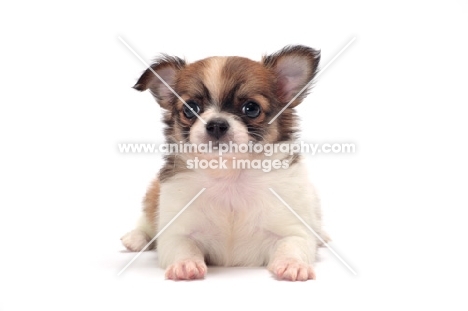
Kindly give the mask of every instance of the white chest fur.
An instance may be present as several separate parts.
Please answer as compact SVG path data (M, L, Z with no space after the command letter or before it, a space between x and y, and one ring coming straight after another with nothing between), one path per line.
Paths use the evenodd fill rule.
M183 238L192 240L202 251L207 261L212 264L231 266L239 265L246 266L256 266L265 265L275 244L279 239L291 235L314 239L313 235L303 225L268 189L273 188L308 224L320 231L320 220L318 216L318 201L311 185L308 183L303 165L299 163L285 170L278 170L265 173L260 170L230 171L225 174L216 176L203 171L180 174L161 186L159 229L164 226L203 188L207 188L161 235L158 240L161 265L166 266L172 259L165 256L165 249L173 242L175 247L176 241Z

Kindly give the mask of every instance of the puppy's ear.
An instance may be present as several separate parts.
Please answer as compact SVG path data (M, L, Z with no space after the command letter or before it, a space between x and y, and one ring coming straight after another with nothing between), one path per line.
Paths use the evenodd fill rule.
M150 89L151 92L161 106L166 109L170 109L171 99L175 96L169 88L164 84L166 83L173 89L177 76L177 73L186 65L185 61L177 57L173 57L164 55L155 61L141 76L133 87L135 89L139 91L143 91Z
M262 62L264 66L272 70L276 76L277 90L277 95L283 105L287 104L315 77L320 59L320 51L304 46L288 46L271 55L263 57ZM297 97L289 107L295 107L305 98L310 90L310 84L307 89Z

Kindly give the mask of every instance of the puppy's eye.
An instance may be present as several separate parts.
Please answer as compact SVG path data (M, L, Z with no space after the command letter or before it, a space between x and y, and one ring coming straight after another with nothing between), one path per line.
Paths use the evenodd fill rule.
M256 103L251 101L247 101L242 108L242 112L247 116L250 118L254 118L258 117L261 111L260 106Z
M194 116L200 112L200 108L198 104L196 102L192 101L187 101L188 102L185 102L188 104L183 106L183 112L185 116L189 119L193 118ZM191 107L189 108L187 107L187 105L189 106Z

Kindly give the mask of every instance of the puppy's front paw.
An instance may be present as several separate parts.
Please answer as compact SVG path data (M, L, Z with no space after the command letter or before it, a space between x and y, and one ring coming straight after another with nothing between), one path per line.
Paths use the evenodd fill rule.
M186 280L201 279L205 276L207 269L205 262L201 260L196 260L189 259L177 262L168 267L164 276L168 279L175 280Z
M306 281L310 279L315 279L315 273L313 269L312 265L306 263L295 259L276 259L273 263L269 265L268 269L275 275L277 279L281 280L296 281Z
M144 232L140 230L136 229L135 229L121 237L122 244L130 251L137 252L141 251L147 244L151 240L149 236ZM153 248L153 245L151 245L146 249L148 250Z

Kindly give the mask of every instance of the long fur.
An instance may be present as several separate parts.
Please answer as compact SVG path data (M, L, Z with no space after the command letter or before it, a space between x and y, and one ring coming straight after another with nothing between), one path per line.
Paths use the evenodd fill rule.
M308 179L305 166L299 153L292 155L277 153L273 158L290 163L288 167L267 172L257 169L238 169L228 165L228 169L213 169L187 168L186 161L199 157L206 159L216 158L211 154L171 154L166 156L166 163L148 189L143 205L143 214L134 230L122 237L122 243L130 250L139 252L202 188L206 190L158 237L157 246L160 266L166 269L166 277L170 279L190 279L203 278L207 271L207 265L234 266L267 266L278 279L303 280L316 278L313 266L320 241L278 198L271 193L270 188L280 195L310 227L326 241L328 237L322 230L320 204L314 188ZM257 62L239 57L212 57L190 64L180 59L165 56L152 65L152 69L164 76L177 93L186 101L194 101L200 106L200 117L208 121L221 118L229 124L229 130L218 142L246 143L252 141L263 143L275 143L294 140L297 136L298 127L293 107L299 104L306 95L299 96L272 125L267 124L292 98L298 90L302 89L315 75L320 57L320 53L308 47L294 46L288 47ZM188 118L183 114L184 104L164 88L156 77L147 70L138 81L136 89L143 91L149 88L158 102L166 111L164 117L166 142L182 141L198 144L213 141L213 137L207 134L207 128L198 118ZM253 101L261 107L261 114L254 118L246 117L241 110L246 101ZM231 163L236 156L260 160L271 159L263 155L251 155L231 154L226 157Z

